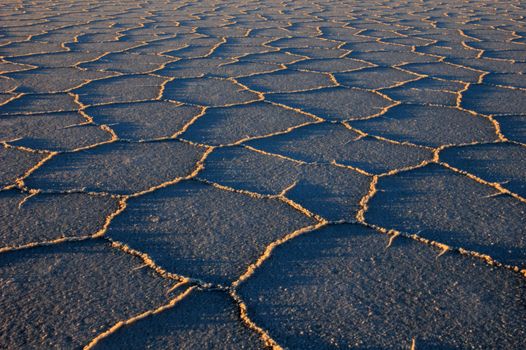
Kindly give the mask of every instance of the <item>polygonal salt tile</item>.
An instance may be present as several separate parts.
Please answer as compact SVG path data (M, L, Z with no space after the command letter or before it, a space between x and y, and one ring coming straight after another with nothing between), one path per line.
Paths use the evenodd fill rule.
M175 59L164 56L156 55L133 54L123 53L111 53L102 57L95 61L84 63L79 67L91 70L99 70L133 74L131 73L146 73L160 68L167 63Z
M7 141L11 144L36 149L55 151L65 151L88 146L110 140L111 134L94 125L76 125L87 121L80 114L73 112L65 112L63 113L39 114L28 115L8 116L0 117L0 141Z
M56 52L63 52L68 50L62 46L61 43L53 43L37 41L23 41L21 42L13 42L6 45L0 47L0 56L20 56L36 54Z
M521 142L526 144L526 116L507 116L501 117L496 118L500 126L502 132L505 136L511 140Z
M477 176L486 181L501 183L503 187L509 189L526 199L526 147L520 145L507 143L493 143L451 148L446 149L440 153L440 159L453 166L459 168Z
M364 36L369 37L376 38L384 40L392 38L400 38L401 36L397 33L389 28L383 28L385 29L377 28L368 28L365 30L360 32L360 36Z
M426 46L430 44L433 44L434 41L432 40L420 38L413 36L409 36L405 37L400 37L386 38L382 39L382 42L390 43L395 44L407 46L412 46L417 47L422 46Z
M238 77L261 73L265 73L283 69L280 65L261 62L239 61L233 59L201 58L196 59L184 59L170 64L165 68L155 73L166 76L181 78L188 78L205 76L226 78L233 77Z
M320 29L317 25L318 23L313 24L304 22L305 23L301 23L297 22L285 28L290 32L294 38L301 37L318 38L322 38ZM293 21L297 20L292 16ZM298 8L294 10L299 10Z
M504 74L492 73L484 77L484 83L489 84L499 85L520 88L526 88L526 76L523 74L516 74L510 73Z
M432 105L449 106L457 106L457 94L452 92L421 88L417 88L411 87L411 83L397 87L382 90L382 93L388 96L392 99L403 103L410 104Z
M520 44L519 49L511 50L488 50L483 53L483 57L492 59L511 60L518 62L526 62L526 51L523 47L525 46Z
M125 194L136 193L175 179L189 175L193 170L204 152L203 148L176 141L165 141L163 142L137 143L117 142L78 152L60 154L49 161L30 176L26 182L29 187L41 189L45 191L62 191L80 189Z
M113 42L118 41L118 36L119 38L120 34L114 31L109 31L111 32L92 33L88 33L79 35L77 38L76 42L80 43L97 42Z
M412 52L411 47L403 46L381 42L376 40L372 40L367 42L362 41L349 43L341 47L342 49L349 50L353 52L376 52L381 51L385 53L389 52L389 54L393 52Z
M250 36L253 37L261 37L272 38L270 39L285 37L290 36L290 32L287 29L283 28L267 27L269 28L255 28L250 31Z
M369 189L370 178L352 170L326 165L299 164L288 160L259 153L243 148L220 148L208 156L205 163L205 168L198 176L203 179L234 188L264 194L277 194L293 185L286 193L286 197L291 199L310 211L332 221L343 220L353 220L359 208L358 203Z
M68 91L76 87L89 81L113 76L116 73L83 70L75 68L54 68L41 68L8 74L8 76L16 80L20 84L16 91L27 93L48 93Z
M490 256L503 263L526 267L526 238L523 233L526 215L526 205L510 196L495 196L496 190L438 165L431 165L426 167L384 178L379 181L377 187L380 191L373 197L369 204L369 209L365 216L367 221L387 228L412 233L416 233L420 236L456 247L460 247Z
M437 62L435 63L416 63L404 65L403 68L416 73L427 75L438 78L457 81L476 83L483 72L474 70L467 67L463 67L445 63L443 62Z
M3 253L0 263L0 306L3 311L0 315L0 342L8 348L81 348L86 345L94 338L117 323L168 303L175 295L169 291L174 282L160 277L148 268L144 268L141 260L111 247L108 243L100 241L83 241Z
M210 76L214 76L226 78L232 77L236 78L238 77L249 76L255 74L271 73L272 72L283 70L283 67L277 64L273 64L260 62L238 61L221 65L216 69L209 73Z
M295 159L311 162L329 163L335 161L341 164L358 168L373 173L382 173L401 168L417 165L426 160L432 158L431 152L421 148L382 141L369 137L362 137L357 133L337 124L323 123L299 128L289 133L247 142L251 146L265 151L283 155Z
M401 86L383 90L381 91L391 98L403 102L401 103L416 104L450 106L456 106L457 104L458 92L465 88L465 84L453 81L439 80L427 77L415 81L409 82Z
M181 48L176 48L175 50L171 51L164 52L163 55L166 55L181 59L195 59L208 57L214 48L212 44L208 46L206 45L191 45L185 46Z
M223 65L235 62L235 60L231 59L207 58L182 59L168 64L162 69L155 73L160 75L179 78L194 78L213 73Z
M65 51L67 52L55 52L10 58L10 61L24 64L28 64L43 68L56 67L70 67L82 62L93 60L101 55L97 52L95 52Z
M275 51L271 52L266 52L262 53L250 54L240 57L239 56L239 61L256 62L268 63L277 64L282 64L287 65L302 59L304 59L304 57L279 51Z
M0 109L1 111L1 106L5 104L10 100L16 96L16 94L12 93L0 93Z
M505 30L499 30L496 28L481 28L477 27L471 29L467 29L463 32L468 35L481 41L474 42L472 41L468 44L488 48L494 45L498 45L500 46L508 44L506 42L510 40L515 36L512 32Z
M297 126L314 121L314 119L305 115L292 110L273 105L266 102L257 102L238 106L214 108L207 109L206 113L193 123L182 136L183 138L203 144L213 145L217 145L233 143L248 138L262 136L287 130L289 128Z
M497 140L497 136L494 125L486 118L473 115L467 112L452 108L432 106L400 105L390 109L383 115L373 119L351 122L352 126L367 133L403 142L407 141L417 144L434 147L450 144L462 144L476 142L489 142Z
M29 42L36 40L43 42L51 43L56 44L62 44L61 47L65 48L65 45L75 40L74 35L78 34L81 27L78 27L72 30L71 22L63 21L59 21L63 24L67 24L65 27L59 28L55 25L47 26L47 29L41 28L45 30L44 32L37 33L30 38ZM27 33L35 34L35 32L31 30ZM60 23L58 21L52 20L56 24ZM65 13L60 16L65 17ZM84 22L81 18L76 18L78 19ZM63 52L69 52L68 50ZM20 57L26 57L25 55Z
M18 83L15 79L9 78L8 79L7 74L5 75L0 75L0 92L1 94L5 94L13 92L16 90L19 85L19 81Z
M33 68L30 65L26 65L13 62L9 61L0 60L0 74L8 73L12 72L21 71Z
M436 44L422 47L416 47L417 52L418 52L430 55L446 57L451 63L453 60L462 59L469 59L469 61L476 61L479 54L478 50L469 49L459 43L445 42L440 42L441 46ZM467 64L466 67L470 67Z
M144 45L138 46L134 48L125 51L125 53L132 54L157 55L161 54L168 51L174 51L174 50L186 47L186 41L179 36L175 37L172 37L160 40L149 42Z
M496 73L526 73L526 63L520 62L512 62L504 60L497 60L481 58L477 59L465 58L448 59L453 63L465 66L469 66L473 68L489 72Z
M328 22L327 25L328 26L319 28L322 32L324 38L329 39L342 41L346 41L350 38L356 38L355 35L359 33L361 29L352 28L348 27L331 27Z
M282 51L293 55L297 55L312 59L340 58L344 57L344 56L350 52L348 50L331 48L331 49L315 47L304 47L300 48L287 48Z
M0 171L0 188L10 185L13 185L16 179L20 177L45 157L45 154L34 153L20 150L13 148L0 147L0 164L2 164Z
M114 220L107 234L113 240L119 241L135 249L146 253L159 265L171 272L215 283L222 283L226 284L235 280L264 252L266 246L276 240L303 227L314 224L314 221L281 201L274 199L260 199L219 189L212 186L193 181L186 181L153 192L129 201L126 210Z
M123 51L142 45L142 43L133 42L129 41L114 41L110 42L96 42L74 43L68 43L67 46L70 49L74 51L95 52L101 54L109 52L118 52Z
M343 72L355 70L373 66L371 64L357 60L347 58L343 58L312 59L310 59L301 61L288 66L289 68L293 69L313 71L329 73Z
M443 349L462 348L519 348L525 345L526 326L522 300L526 297L524 277L504 269L489 266L482 261L450 253L437 258L439 251L426 245L403 238L396 238L388 249L389 237L358 225L337 225L304 234L276 248L271 256L240 288L239 293L247 305L248 316L284 348L297 349L372 348L411 348L413 338L417 348Z
M466 83L459 82L448 80L441 80L431 77L425 77L408 83L403 85L403 87L409 87L417 89L437 91L459 92L465 89Z
M386 88L414 80L419 78L417 75L408 73L398 69L383 67L374 67L350 72L336 73L335 76L338 82L345 86L362 88L367 89L377 89Z
M394 103L374 92L344 88L345 87L333 87L312 91L292 93L274 94L266 96L266 99L308 112L325 119L338 121L345 120L359 119L379 113L384 109Z
M163 94L164 98L190 104L209 106L223 106L247 103L247 102L256 101L261 99L259 95L255 93L245 89L241 86L229 80L212 78L204 78L200 79L178 79L167 83Z
M218 291L200 291L196 290L177 303L174 307L154 316L146 318L135 323L125 326L98 343L95 349L134 348L163 348L196 349L204 346L208 349L263 349L265 345L255 332L247 328L240 320L238 308L226 293Z
M93 196L81 193L63 194L40 194L27 198L29 194L11 190L0 192L0 215L2 223L0 230L0 249L8 247L14 247L31 243L49 241L66 237L88 236L94 234L103 227L106 217L117 209L116 200L106 196Z
M464 108L488 115L526 115L526 91L486 85L471 85L467 91L463 93L463 96L461 104Z
M131 75L127 76L121 76L95 81L81 87L73 91L78 94L81 102L89 105L94 104L115 103L130 102L144 100L152 100L158 98L161 92L161 86L168 79L155 76L145 75Z
M311 90L326 87L335 86L335 84L328 75L320 73L289 70L284 70L271 73L260 74L238 79L239 82L254 90L266 93L269 92L286 92L306 90Z
M201 112L200 108L192 106L178 105L170 102L162 101L147 101L145 102L114 104L86 108L85 112L92 117L97 123L104 124L109 124L119 137L126 139L139 140L152 139L172 136L185 126L189 121Z
M385 54L385 52L379 51L373 51L371 52L352 52L346 57L367 61L378 65L385 66L389 66L398 65L404 63L412 63L435 62L439 59L436 57L420 54L413 52L390 52L389 54Z
M232 26L210 27L201 27L196 30L197 33L209 36L218 37L228 37L229 39L234 38L238 38L245 37L248 30L242 27L237 27L234 23Z
M165 50L163 50L163 55L168 55L173 57L184 58L198 58L208 56L213 50L216 46L223 42L223 40L219 38L213 38L203 37L199 34L189 34L183 37L184 46L178 45L180 44L173 45L173 43L169 43ZM175 46L171 50L170 49L171 46ZM199 35L199 37L195 36Z
M75 100L73 96L63 93L58 93L56 94L32 94L24 95L5 104L0 106L0 115L30 114L39 113L47 113L78 110L79 106L75 102Z
M341 42L327 40L319 38L299 37L295 37L291 38L282 38L272 42L268 45L273 47L284 48L316 48L331 49L336 47L342 44Z
M227 43L221 45L217 47L211 52L210 57L229 58L236 58L244 56L248 54L261 53L272 51L275 51L275 49L263 46L253 45L232 45Z

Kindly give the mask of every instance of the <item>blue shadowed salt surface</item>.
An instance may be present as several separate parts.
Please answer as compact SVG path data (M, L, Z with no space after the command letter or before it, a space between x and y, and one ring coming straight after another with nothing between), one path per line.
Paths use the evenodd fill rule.
M33 2L6 0L0 4L0 308L0 348L13 349L262 349L494 349L526 349L526 6L519 1L418 2L301 1L105 1Z

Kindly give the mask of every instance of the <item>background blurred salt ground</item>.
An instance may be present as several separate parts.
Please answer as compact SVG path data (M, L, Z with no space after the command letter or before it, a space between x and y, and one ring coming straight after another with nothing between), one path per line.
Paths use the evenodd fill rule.
M42 348L282 348L297 349L354 348L369 349L400 348L435 349L488 348L521 349L526 346L525 274L526 162L525 5L518 1L364 1L243 1L208 1L201 3L178 1L6 1L0 5L0 348L17 349Z

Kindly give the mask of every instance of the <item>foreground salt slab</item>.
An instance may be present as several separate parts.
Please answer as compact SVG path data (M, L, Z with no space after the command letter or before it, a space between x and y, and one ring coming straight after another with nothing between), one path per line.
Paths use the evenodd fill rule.
M497 73L522 73L526 72L526 62L514 62L507 60L498 60L488 59L482 58L475 60L468 58L450 58L449 61L458 64L472 67L481 70Z
M521 145L506 143L490 143L461 147L449 148L440 153L440 159L455 167L461 169L477 176L486 181L499 183L505 188L526 198L526 147Z
M484 82L488 84L495 85L499 85L507 87L526 88L526 80L522 74L508 73L492 73L484 77Z
M325 59L312 59L302 60L292 64L288 66L293 69L294 69L327 73L344 72L356 70L372 66L372 64L362 61L346 58L329 58Z
M433 78L423 78L415 81L408 82L400 86L396 86L391 88L382 90L383 93L395 100L408 104L426 105L424 107L433 107L429 105L442 106L448 106L453 107L457 106L458 101L458 92L462 90L466 84L453 81L437 80Z
M259 91L265 93L273 93L312 90L326 87L335 86L335 84L328 75L322 73L288 70L284 71L279 71L271 73L260 74L238 79L238 81L256 91Z
M417 144L433 147L452 144L460 144L476 142L489 142L498 140L494 125L486 118L468 113L457 109L437 106L399 105L391 109L382 116L368 120L351 122L352 126L367 133L402 142L406 141Z
M210 58L198 58L182 59L172 63L167 64L163 69L159 70L156 74L178 78L192 78L206 76L220 77L224 78L233 77L238 77L260 73L270 72L284 69L279 65L265 62L239 61L234 59L218 58Z
M341 125L326 123L321 124L311 125L296 129L289 133L247 142L250 146L269 152L286 156L295 159L308 162L330 163L335 162L373 173L384 173L399 168L415 166L432 157L431 151L417 147L386 142L370 137L363 137L356 132L348 129Z
M482 85L472 85L469 90L464 93L461 105L466 109L470 109L482 114L491 115L524 115L526 108L526 91L522 90L480 84Z
M115 142L80 152L60 154L48 161L28 178L26 183L29 187L41 189L45 191L68 191L81 189L89 191L129 194L146 190L172 180L190 175L205 152L205 148L177 141L161 141L163 142L139 143Z
M167 63L175 59L164 56L156 55L135 54L125 53L111 53L97 60L98 61L84 63L79 66L82 68L92 70L117 72L127 74L147 73L162 68Z
M82 103L87 105L113 103L118 103L131 102L145 100L152 100L157 99L160 95L162 90L162 86L167 79L156 76L141 74L131 75L120 76L94 81L87 84L73 91L79 95L79 99Z
M369 91L350 89L342 87L332 87L322 89L304 92L288 93L280 93L269 95L266 98L271 101L285 105L289 107L296 108L324 119L337 121L357 119L375 115L381 112L387 107L393 105L393 102L382 96Z
M104 332L118 322L168 303L177 294L168 291L175 282L161 278L148 269L140 268L143 264L141 260L111 247L108 243L101 241L69 243L27 250L4 253L0 262L0 305L3 311L0 315L0 342L10 348L80 348L87 344L100 333Z
M227 284L237 279L247 269L248 265L256 261L270 243L286 235L316 222L288 205L276 199L260 199L244 194L221 190L212 186L194 181L185 181L130 200L125 211L114 220L107 234L112 240L121 242L136 250L146 253L159 265L168 271L209 282Z
M521 142L526 144L526 116L507 116L505 117L496 118L500 124L501 130L507 138L513 141Z
M78 86L93 80L111 77L116 74L107 72L84 70L73 68L63 68L54 67L50 68L40 68L19 72L11 73L7 75L16 81L19 85L16 90L17 92L34 93L44 93L68 91Z
M0 148L0 163L3 165L0 169L0 188L7 186L14 185L17 179L21 177L29 170L38 164L46 155L35 153L31 153L16 149L17 148Z
M241 62L257 62L271 64L283 64L288 65L298 61L304 60L306 57L295 55L280 51L274 51L270 52L266 52L253 54L247 54L240 57L237 59ZM252 33L257 33L257 30L253 30Z
M290 128L316 121L311 117L290 109L285 108L266 102L255 102L237 106L213 108L207 109L205 113L189 126L188 130L182 135L182 138L202 144L213 145L221 145L234 143L245 139L264 136L279 132L284 132Z
M385 52L379 51L364 51L366 52L353 51L346 57L367 61L380 66L388 66L399 65L405 63L432 62L437 61L439 58L435 56L430 56L419 54L415 52L404 52L400 51L396 52L390 52L389 54L385 54Z
M510 196L503 195L495 196L497 190L438 165L433 165L380 179L377 186L379 190L369 203L369 211L365 214L366 221L387 228L412 233L438 242L488 255L500 262L526 268L526 239L524 231L526 204Z
M0 115L2 116L6 115L29 114L48 113L70 111L76 111L79 107L72 95L64 93L57 93L55 94L28 94L12 100L5 104L0 106Z
M436 62L432 63L415 63L404 65L403 68L418 74L431 76L442 79L465 82L472 83L478 82L480 77L484 72L461 66L440 62Z
M8 43L0 48L0 56L20 56L32 54L47 53L57 52L64 51L68 51L60 43L56 43L33 41L27 41L23 42L18 42Z
M44 68L57 67L57 68L64 67L70 67L85 61L95 60L101 53L93 52L68 51L66 52L55 52L51 53L35 54L27 56L22 56L10 58L10 61L25 64L32 65Z
M520 348L525 346L526 325L522 302L526 296L524 279L517 273L488 266L484 262L452 253L437 257L439 250L405 238L396 238L389 247L389 237L358 225L338 225L305 234L276 248L273 254L247 282L240 287L240 295L247 303L250 317L263 328L283 347L292 349L359 348L410 348L413 340L417 348L496 348Z
M367 89L378 89L387 88L393 86L397 86L413 80L420 79L418 75L407 72L400 69L385 67L374 67L372 68L368 68L345 73L336 73L334 78L343 85L349 87L353 87Z
M9 142L10 144L38 150L59 151L70 151L76 149L87 147L110 140L112 136L108 131L102 129L98 126L86 123L88 123L87 119L77 112L64 112L62 113L47 113L27 115L21 115L5 116L0 119L0 140Z
M179 104L163 101L146 101L133 103L111 104L87 108L85 112L90 116L98 123L111 125L112 130L121 138L132 140L144 140L169 137L175 134L201 112L200 108L193 106L177 105Z
M236 189L244 190L266 195L277 195L284 191L286 197L294 201L313 213L332 221L344 220L353 221L359 208L359 201L368 191L371 178L353 170L327 165L300 163L277 157L263 154L245 148L237 147L220 149L214 152L206 159L205 168L198 176L203 179Z
M239 318L237 306L227 293L216 291L200 291L196 290L177 303L174 307L159 314L149 317L129 326L123 328L100 342L94 349L113 349L117 348L138 349L153 348L162 349L196 349L200 348L213 349L261 349L265 346L256 333L246 327Z
M242 86L226 79L210 78L204 78L200 79L178 79L167 84L163 93L164 98L175 101L197 105L208 106L214 106L218 107L231 105L242 104L263 99L259 95L242 87Z
M107 217L117 209L117 200L108 196L94 196L82 193L64 194L40 194L31 197L26 193L14 190L0 192L0 207L2 223L0 230L0 250L30 244L52 241L65 238L88 236L96 233L101 230Z

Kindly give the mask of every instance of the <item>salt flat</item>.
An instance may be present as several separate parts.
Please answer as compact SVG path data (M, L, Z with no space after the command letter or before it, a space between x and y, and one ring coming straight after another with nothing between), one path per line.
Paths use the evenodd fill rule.
M49 1L5 0L0 5L0 349L445 349L526 349L526 5L520 1L272 1L93 0Z

